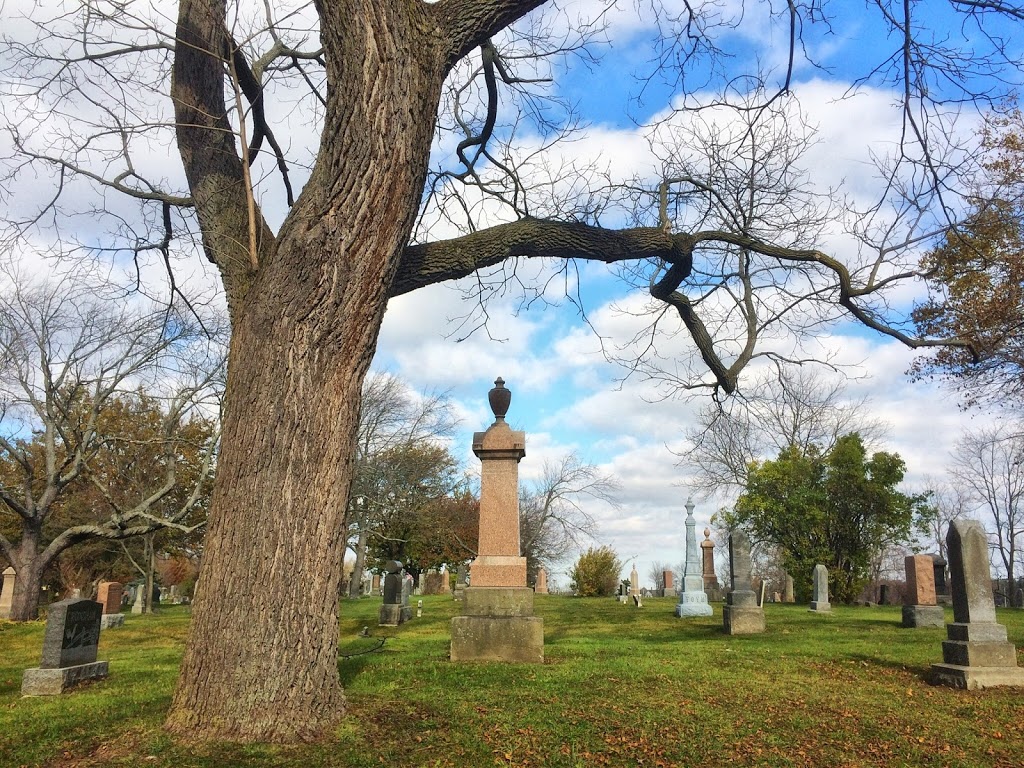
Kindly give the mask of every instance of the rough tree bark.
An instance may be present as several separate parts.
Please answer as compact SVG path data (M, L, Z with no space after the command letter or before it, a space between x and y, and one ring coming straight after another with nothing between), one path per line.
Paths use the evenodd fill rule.
M471 271L489 260L546 252L523 243L522 227L496 232L487 252L450 243L406 250L423 188L442 84L450 67L495 32L542 2L461 0L431 4L358 0L318 4L329 87L321 147L311 177L275 238L247 190L224 99L224 0L182 0L172 86L181 153L203 231L205 252L222 272L233 328L223 419L223 440L206 541L201 592L194 606L189 640L167 726L186 737L278 741L315 739L331 729L343 713L343 696L337 672L338 585L344 545L343 524L361 392L389 295ZM664 232L608 233L594 228L560 229L561 255L618 244L621 258L671 254L677 242Z

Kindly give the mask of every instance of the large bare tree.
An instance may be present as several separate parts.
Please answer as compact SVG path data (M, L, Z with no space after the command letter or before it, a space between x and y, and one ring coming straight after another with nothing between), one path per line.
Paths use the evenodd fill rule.
M852 87L885 87L902 106L902 129L880 166L887 180L884 203L855 217L863 250L846 258L825 252L818 241L789 235L749 205L750 195L769 194L779 185L801 192L795 164L766 163L742 132L718 142L736 161L718 185L723 162L677 163L688 147L672 144L673 122L708 106L784 126L789 118L798 55L810 58L834 21L820 3L642 3L651 31L640 93L673 96L665 137L652 137L662 170L625 188L602 187L599 169L578 168L547 154L553 143L583 130L577 116L560 108L552 83L578 58L592 64L612 2L573 9L545 0L344 0L303 5L186 0L173 4L86 2L69 11L34 2L29 23L12 24L3 97L12 147L6 190L35 174L54 182L33 213L11 218L11 238L52 240L78 192L98 188L117 225L107 248L147 266L170 264L196 240L218 273L231 311L232 336L220 458L199 595L168 723L173 732L199 738L294 740L318 737L336 724L345 706L337 671L338 584L363 382L389 298L441 281L477 274L475 292L480 299L518 280L517 261L535 257L555 258L566 272L579 259L619 265L655 302L651 341L667 333L689 337L699 365L674 381L731 393L744 369L776 331L806 328L844 314L913 346L937 342L911 337L887 301L895 287L918 272L912 248L956 213L956 172L967 158L952 120L970 104L996 101L1021 78L1011 31L1024 14L1013 3L948 2L937 16L917 2L873 2L864 22L879 46L859 46L861 75ZM150 151L161 142L177 149L185 176ZM130 217L115 191L144 202L145 216ZM97 233L86 230L72 245L96 253ZM729 46L753 41L756 55L733 56ZM172 268L170 290L186 293L185 281ZM734 31L755 23L755 38Z

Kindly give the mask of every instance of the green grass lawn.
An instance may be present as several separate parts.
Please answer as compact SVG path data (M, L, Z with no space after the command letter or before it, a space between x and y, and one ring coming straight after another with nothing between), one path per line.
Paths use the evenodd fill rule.
M103 632L99 657L110 661L110 677L59 697L20 699L21 670L38 664L44 624L17 625L0 621L0 766L397 766L889 766L1024 766L1024 689L1001 689L973 692L931 687L923 680L931 663L940 661L944 629L900 629L900 607L850 608L835 606L833 616L810 614L803 605L767 605L765 635L730 637L721 633L721 605L709 618L675 619L672 599L648 600L642 610L610 600L538 596L535 604L545 623L545 665L451 664L447 659L450 621L460 606L449 598L425 598L424 616L396 629L376 627L379 598L342 603L340 672L348 697L348 709L334 739L322 744L288 748L218 744L201 748L177 746L160 728L172 691L188 621L185 608L169 608L156 617L128 616L124 627ZM1024 611L999 611L1017 647L1024 647ZM382 637L388 638L380 652L360 654ZM358 636L369 625L371 638Z

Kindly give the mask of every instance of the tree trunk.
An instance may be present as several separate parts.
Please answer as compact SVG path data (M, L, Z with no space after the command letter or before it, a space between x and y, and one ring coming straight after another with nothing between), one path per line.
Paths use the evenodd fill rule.
M22 531L22 536L12 564L16 573L11 608L10 621L36 621L39 617L39 606L43 574L48 563L41 560L41 530L34 526L24 525Z
M345 522L363 379L372 358L394 275L410 235L423 186L444 70L444 58L416 46L402 13L420 13L419 5L382 7L371 3L357 13L343 5L321 4L322 32L332 88L316 168L274 242L245 257L251 271L234 284L237 258L228 265L229 241L245 242L244 228L217 251L219 231L237 222L216 206L199 203L200 220L226 283L233 326L223 418L223 438L205 543L200 592L193 606L191 629L166 727L185 738L283 742L316 739L331 731L345 711L338 671L338 596L346 539ZM205 167L223 157L209 152L208 136L194 137L185 126L178 135L191 186L212 198L224 187L206 186ZM205 62L184 62L181 44L177 61L179 125L204 119L203 110L189 112L180 106L198 93L194 82ZM184 3L179 18L194 26L199 20ZM189 35L209 32L193 26Z

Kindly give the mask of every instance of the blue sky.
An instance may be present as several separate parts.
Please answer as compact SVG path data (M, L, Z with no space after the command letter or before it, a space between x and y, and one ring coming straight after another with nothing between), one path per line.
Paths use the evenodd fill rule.
M491 423L485 394L499 375L514 393L508 420L527 433L527 455L520 467L525 483L539 476L543 462L572 450L617 478L623 486L618 510L598 504L590 508L599 524L598 542L612 545L623 558L634 558L645 581L651 562L683 562L683 506L689 493L687 470L677 465L685 434L708 394L666 397L666 391L604 359L597 332L611 352L638 331L636 313L646 301L644 291L628 287L610 268L581 264L579 289L590 326L555 285L527 311L521 311L515 296L498 297L488 304L491 326L458 343L457 320L469 307L456 286L437 285L391 301L374 366L400 375L418 390L449 390L463 423L455 448L469 470L478 466L469 449L470 435ZM579 168L537 192L533 210L546 211L571 189L629 180L653 190L661 171L685 155L685 149L652 151L650 120L667 116L681 95L660 80L652 81L638 104L636 72L653 61L652 22L647 4L622 0L608 13L610 44L594 49L603 58L593 65L573 57L556 60L552 89L580 109L588 128L572 142L546 151L531 170L540 180L553 169ZM827 3L826 10L836 16L828 33L809 32L805 48L819 69L798 58L792 89L820 141L801 159L819 193L840 186L862 207L878 193L870 156L891 150L900 126L895 94L879 82L846 99L854 72L898 47L896 37L885 37L871 4ZM963 429L994 417L960 412L951 396L932 385L911 384L904 374L914 353L851 322L840 323L771 342L780 348L800 342L848 367L850 398L870 397L874 411L891 424L886 449L898 451L907 460L912 484L943 475L950 450ZM728 75L761 64L776 84L785 68L789 29L765 16L769 3L749 3L740 17L738 0L728 0L705 7L729 25L718 28L716 41L736 56L728 62ZM311 157L317 141L318 121L288 92L273 89L268 96L271 121L296 158ZM157 143L135 157L137 168L183 190L183 179L168 125ZM176 264L178 282L195 295L215 292L218 278L202 256L192 249ZM257 196L269 221L278 223L285 215L280 184L267 157L256 164ZM953 24L946 5L930 2L913 4L914 11L956 40L966 28L962 51L977 42L974 28ZM92 244L107 242L110 223L90 215L77 217L61 232ZM663 364L702 374L691 343L680 337L665 342ZM53 179L25 173L11 209L47 199ZM564 13L546 17L556 31L579 13L593 17L606 4L593 0L564 0ZM694 62L685 71L689 98L707 97L706 84L722 81L703 64ZM856 242L836 230L821 233L821 244L844 258L857 257ZM27 0L6 3L8 33L20 36L27 28L16 11L33 7ZM703 527L718 506L732 501L724 495L697 501L698 526ZM163 266L155 255L141 270L158 295ZM128 206L109 193L100 203L132 222ZM612 227L629 220L621 201L601 219ZM513 146L520 153L536 145L538 132L527 130ZM22 125L48 149L51 134L24 121ZM891 297L896 306L907 308L918 294L906 290ZM91 206L97 198L80 182L72 191ZM521 270L542 280L544 267L528 263ZM961 130L968 136L977 117L967 110ZM1010 44L1019 48L1024 37L1004 27ZM562 566L554 569L553 582L564 586L567 580ZM665 0L667 10L678 13L685 5L678 0ZM9 99L0 109L15 119L15 105ZM455 145L451 140L434 153L440 158ZM160 98L153 103L167 115L170 103ZM437 226L436 236L455 235L453 229ZM682 118L669 123L675 130L689 127ZM301 183L301 168L295 167L292 181ZM491 222L504 215L486 208ZM252 12L261 19L262 4L254 4ZM128 280L135 273L122 262Z

